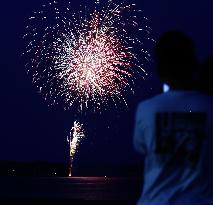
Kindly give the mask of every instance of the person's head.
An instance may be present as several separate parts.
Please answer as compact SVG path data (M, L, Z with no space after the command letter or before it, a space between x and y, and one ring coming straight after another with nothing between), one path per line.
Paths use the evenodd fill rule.
M162 81L170 85L171 89L190 89L192 82L192 77L197 66L197 61L195 53L195 49L193 44L190 38L186 35L180 32L172 31L163 34L158 41L156 45L156 55L157 67L157 71Z
M199 73L199 78L198 82L199 84L199 88L205 93L209 95L213 95L213 84L212 80L213 68L213 56L211 56L207 58L201 66Z

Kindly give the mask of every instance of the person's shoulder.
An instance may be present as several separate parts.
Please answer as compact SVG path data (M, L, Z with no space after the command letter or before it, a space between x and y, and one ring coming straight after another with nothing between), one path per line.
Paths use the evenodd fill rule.
M138 105L138 109L145 109L159 103L159 101L160 101L167 97L168 94L166 93L161 93L163 94L159 94L155 96L140 102Z
M213 100L213 96L201 93L200 92L199 97L200 101L203 103L208 105L209 107L209 109L210 107L212 111L213 109L212 110Z
M200 98L198 99L203 99L203 100L212 102L213 100L213 96L212 95L208 95L202 92L198 91L197 92L193 92L195 93L191 96L195 95L193 96Z

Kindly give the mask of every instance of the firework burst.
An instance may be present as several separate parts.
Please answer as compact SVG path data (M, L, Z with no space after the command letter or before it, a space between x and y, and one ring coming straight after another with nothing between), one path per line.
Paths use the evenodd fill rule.
M144 62L150 60L150 53L144 49L144 43L140 39L153 40L150 38L151 28L147 26L147 19L143 16L143 21L137 19L137 15L142 12L136 9L134 4L129 5L124 3L117 4L109 0L102 5L100 1L96 1L92 8L81 8L78 13L73 13L70 8L71 4L61 6L56 1L42 6L42 10L38 12L34 12L34 15L29 18L29 22L27 28L27 32L24 38L27 42L27 51L23 54L28 55L31 60L27 64L28 70L32 75L33 82L45 98L52 104L63 103L65 108L69 108L75 103L81 110L92 105L96 108L100 108L102 104L107 104L111 99L114 103L121 102L126 103L124 95L126 91L133 91L134 78L138 75L143 77L147 74L143 67Z

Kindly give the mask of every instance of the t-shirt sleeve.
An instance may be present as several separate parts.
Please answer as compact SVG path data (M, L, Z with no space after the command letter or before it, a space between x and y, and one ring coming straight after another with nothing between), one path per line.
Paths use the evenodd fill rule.
M142 105L139 105L137 109L135 117L135 121L133 137L133 145L135 150L141 154L145 155L146 153L146 147L145 142L144 129L143 112L144 109Z

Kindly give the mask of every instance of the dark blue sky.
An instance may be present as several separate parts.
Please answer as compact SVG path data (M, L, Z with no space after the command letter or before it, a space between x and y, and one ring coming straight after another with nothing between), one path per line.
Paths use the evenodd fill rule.
M68 158L68 148L66 142L66 137L75 119L81 120L85 125L85 129L87 134L87 138L81 146L77 157L80 162L91 160L92 163L97 160L101 162L130 162L138 159L132 148L132 137L134 118L134 113L137 103L141 100L156 94L160 89L159 81L153 71L154 65L148 65L147 70L150 75L149 79L139 84L141 88L137 90L135 96L128 96L129 109L125 109L117 110L113 108L101 114L89 113L82 115L78 115L72 111L65 111L60 107L49 108L33 86L30 78L26 73L23 60L20 56L24 48L22 37L27 18L31 15L34 10L38 10L46 1L38 0L31 1L27 0L21 0L17 1L1 1L1 8L0 16L1 28L1 55L0 67L1 77L1 122L0 160L19 160L23 161L44 160L58 162L65 162ZM180 30L188 33L194 40L198 49L198 55L201 60L212 53L213 42L212 38L213 34L212 22L213 18L213 2L209 0L196 1L192 0L135 0L138 8L142 9L149 19L156 37L163 32L169 30ZM73 7L77 7L79 1L71 0Z

